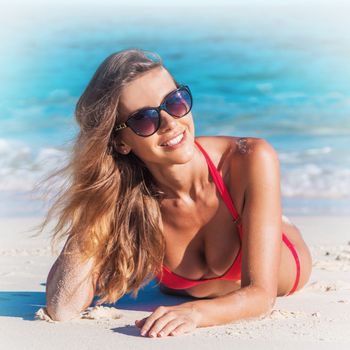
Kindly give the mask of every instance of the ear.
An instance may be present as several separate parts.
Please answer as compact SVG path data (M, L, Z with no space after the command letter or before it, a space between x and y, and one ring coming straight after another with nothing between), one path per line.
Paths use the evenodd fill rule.
M116 151L121 154L124 155L128 155L126 154L130 153L131 149L128 145L121 141L116 144Z

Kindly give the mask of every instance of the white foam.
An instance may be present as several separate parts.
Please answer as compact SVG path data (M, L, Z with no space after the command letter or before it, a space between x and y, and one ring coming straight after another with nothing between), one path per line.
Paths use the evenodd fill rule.
M12 191L16 192L27 191L31 191L35 185L37 181L64 164L66 161L66 152L55 148L43 148L36 152L35 152L26 145L18 141L10 140L0 139L0 191Z
M328 167L322 168L318 165L311 163L302 165L282 170L281 175L281 183L282 195L286 197L318 198L350 198L350 169L346 168L345 169Z
M328 165L327 162L321 163L319 157L326 155L332 155L333 151L331 147L322 147L320 148L311 148L306 150L287 152L280 152L279 156L281 163L281 183L282 195L286 197L319 198L350 198L350 168L344 167L342 168ZM42 148L35 151L25 144L16 140L0 139L0 192L7 192L12 191L16 192L27 191L31 191L37 182L51 172L66 164L67 160L67 150L64 150L52 147Z
M309 161L310 158L312 160L317 159L322 157L325 155L331 154L335 150L331 147L329 146L325 146L323 147L315 148L311 148L304 150L297 151L281 152L278 154L280 161L287 164L290 163L290 164L297 163L303 163L303 164Z

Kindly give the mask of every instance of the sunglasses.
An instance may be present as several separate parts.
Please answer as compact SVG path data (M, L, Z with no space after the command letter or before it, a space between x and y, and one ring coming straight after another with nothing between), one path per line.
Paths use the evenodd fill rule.
M175 118L181 118L190 112L192 105L192 95L188 86L184 85L180 85L179 87L165 96L159 107L153 107L143 108L131 114L127 119L125 123L122 123L115 126L115 131L121 130L125 128L129 127L139 136L145 137L153 135L160 127L160 113L162 109Z

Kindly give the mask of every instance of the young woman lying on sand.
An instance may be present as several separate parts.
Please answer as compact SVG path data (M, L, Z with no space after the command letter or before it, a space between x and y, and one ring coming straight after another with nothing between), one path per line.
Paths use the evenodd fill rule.
M196 137L191 111L192 99L190 88L175 81L158 56L142 50L133 49L119 52L108 57L100 66L77 103L76 116L80 129L73 151L70 164L63 171L69 174L69 184L48 214L46 224L55 214L59 217L54 232L54 242L67 235L67 241L60 255L50 270L47 281L47 311L53 320L70 320L90 305L95 295L100 297L98 304L106 302L113 303L130 291L135 297L140 289L156 276L162 293L194 296L192 301L173 306L159 306L146 319L134 321L143 335L152 337L174 335L192 331L197 327L218 325L265 315L271 311L277 296L288 295L303 287L309 278L312 266L310 253L298 229L281 212L280 178L278 157L273 147L264 139L249 137L214 136Z

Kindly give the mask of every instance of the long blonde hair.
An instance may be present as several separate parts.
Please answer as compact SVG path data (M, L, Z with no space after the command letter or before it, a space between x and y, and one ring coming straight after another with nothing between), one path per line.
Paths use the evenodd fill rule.
M162 193L153 180L151 174L140 159L131 152L127 155L117 154L115 147L118 135L112 131L118 120L118 102L123 87L143 73L158 67L164 67L161 59L157 54L139 49L130 49L115 53L106 58L98 68L76 105L75 116L80 128L68 165L55 174L64 175L69 179L69 185L62 190L45 218L43 228L54 217L58 217L53 233L52 243L54 247L62 238L67 237L67 243L74 242L78 248L81 259L94 258L94 272L97 276L96 293L99 297L98 303L114 302L130 291L136 297L140 288L147 284L153 277L161 271L165 249L165 241L160 226L161 215L159 202L162 197Z

